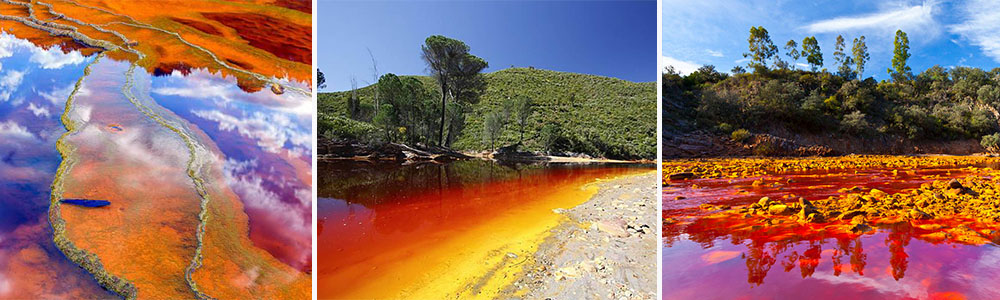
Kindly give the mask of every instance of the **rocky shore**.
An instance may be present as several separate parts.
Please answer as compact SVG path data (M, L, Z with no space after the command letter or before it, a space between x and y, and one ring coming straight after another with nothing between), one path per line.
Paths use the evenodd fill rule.
M756 156L779 157L834 156L851 154L908 155L934 153L938 154L969 155L985 151L976 140L921 141L914 141L888 136L862 138L830 134L796 134L788 132L762 133L752 133L746 141L736 142L729 136L702 130L687 132L664 132L662 157L667 159L684 158L740 157Z
M540 246L538 251L528 260L523 272L515 282L506 288L499 299L655 299L657 288L657 245L659 212L657 205L658 176L655 171L639 175L622 177L599 183L599 190L589 201L570 209L557 209L555 212L566 215L569 219L552 230L552 234Z

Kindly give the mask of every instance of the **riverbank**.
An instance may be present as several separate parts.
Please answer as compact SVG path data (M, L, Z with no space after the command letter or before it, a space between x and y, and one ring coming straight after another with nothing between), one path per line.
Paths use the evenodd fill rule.
M664 132L663 140L662 159L691 158L744 157L756 156L761 157L795 157L818 156L835 156L851 154L888 155L915 155L930 154L971 155L987 151L976 140L970 139L948 140L928 140L916 141L894 136L885 135L868 137L858 137L839 134L800 134L782 130L760 133L751 133L742 141L734 141L731 135L702 130L687 132Z
M568 217L556 227L530 258L530 262L516 280L503 291L499 298L510 299L522 298L527 299L656 299L657 266L648 262L656 261L657 238L659 234L657 200L657 172L629 175L595 183L599 188L598 192L586 202L573 208L555 211Z
M409 162L426 161L435 161L444 162L456 160L473 159L493 160L503 162L532 163L538 162L551 163L628 163L647 164L656 163L651 159L627 160L594 157L584 154L552 154L540 152L530 152L502 149L493 152L487 151L459 151L443 147L392 143L372 145L357 142L335 141L321 138L318 149L317 160L387 161L405 161Z
M320 297L445 299L464 298L496 299L524 273L524 267L534 265L534 254L561 225L569 222L568 209L578 207L602 192L600 183L652 173L652 169L617 166L554 165L520 168L482 160L475 159L435 165L424 164L403 164L398 168L371 166L367 172L349 164L334 172L341 179L325 183L320 175L318 213L318 292Z

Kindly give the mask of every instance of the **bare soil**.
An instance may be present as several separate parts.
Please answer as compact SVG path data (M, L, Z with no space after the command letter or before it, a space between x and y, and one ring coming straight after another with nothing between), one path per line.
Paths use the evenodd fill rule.
M658 179L656 171L639 175L623 177L600 183L599 190L589 201L573 208L556 211L567 216L568 220L556 227L531 258L520 277L497 298L508 299L655 299L657 287L657 238L659 234L657 201Z

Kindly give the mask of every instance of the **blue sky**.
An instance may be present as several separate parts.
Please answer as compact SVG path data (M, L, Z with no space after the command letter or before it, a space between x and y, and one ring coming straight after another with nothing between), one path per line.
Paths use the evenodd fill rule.
M351 76L356 77L360 87L373 81L368 48L377 59L380 73L390 72L399 75L424 75L428 73L420 56L422 44L428 36L438 34L465 41L471 48L470 52L487 60L490 66L485 72L492 72L513 66L592 74L619 78L631 81L655 81L658 75L657 60L656 1L464 1L460 2L420 1L338 1L320 0L318 4L317 53L318 66L325 74L327 87L324 91L349 90Z
M963 66L978 67L988 70L997 66L1000 61L1000 1L988 0L964 1L870 1L850 0L828 1L780 1L663 0L663 65L673 65L684 74L703 64L714 64L718 70L728 72L735 65L747 65L741 53L747 52L747 40L750 26L764 26L786 61L784 45L791 38L800 43L805 36L816 36L824 55L824 66L832 71L834 44L838 34L844 35L849 50L851 40L861 35L865 35L871 59L865 70L865 78L888 79L886 70L891 63L895 30L901 29L909 35L911 56L909 63L915 74L936 64L944 67ZM801 57L797 63L806 63Z

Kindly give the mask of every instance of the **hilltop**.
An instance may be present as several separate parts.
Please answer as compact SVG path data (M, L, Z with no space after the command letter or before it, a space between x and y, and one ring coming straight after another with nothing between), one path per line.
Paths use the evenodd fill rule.
M526 68L510 68L482 75L487 86L479 101L465 106L465 127L450 146L456 150L480 151L490 148L482 139L486 112L499 110L505 100L526 96L533 101L533 112L525 125L524 143L520 150L584 153L592 156L622 159L654 158L656 151L656 82L636 83L610 77ZM371 122L350 120L347 101L352 91L319 93L320 136L328 138L359 138L363 133L375 130ZM498 145L512 145L518 142L520 134L519 128L513 121L508 124L498 140ZM440 99L440 91L433 77L426 76L399 76L418 80L435 99ZM359 88L355 92L362 106L372 106L375 84Z

